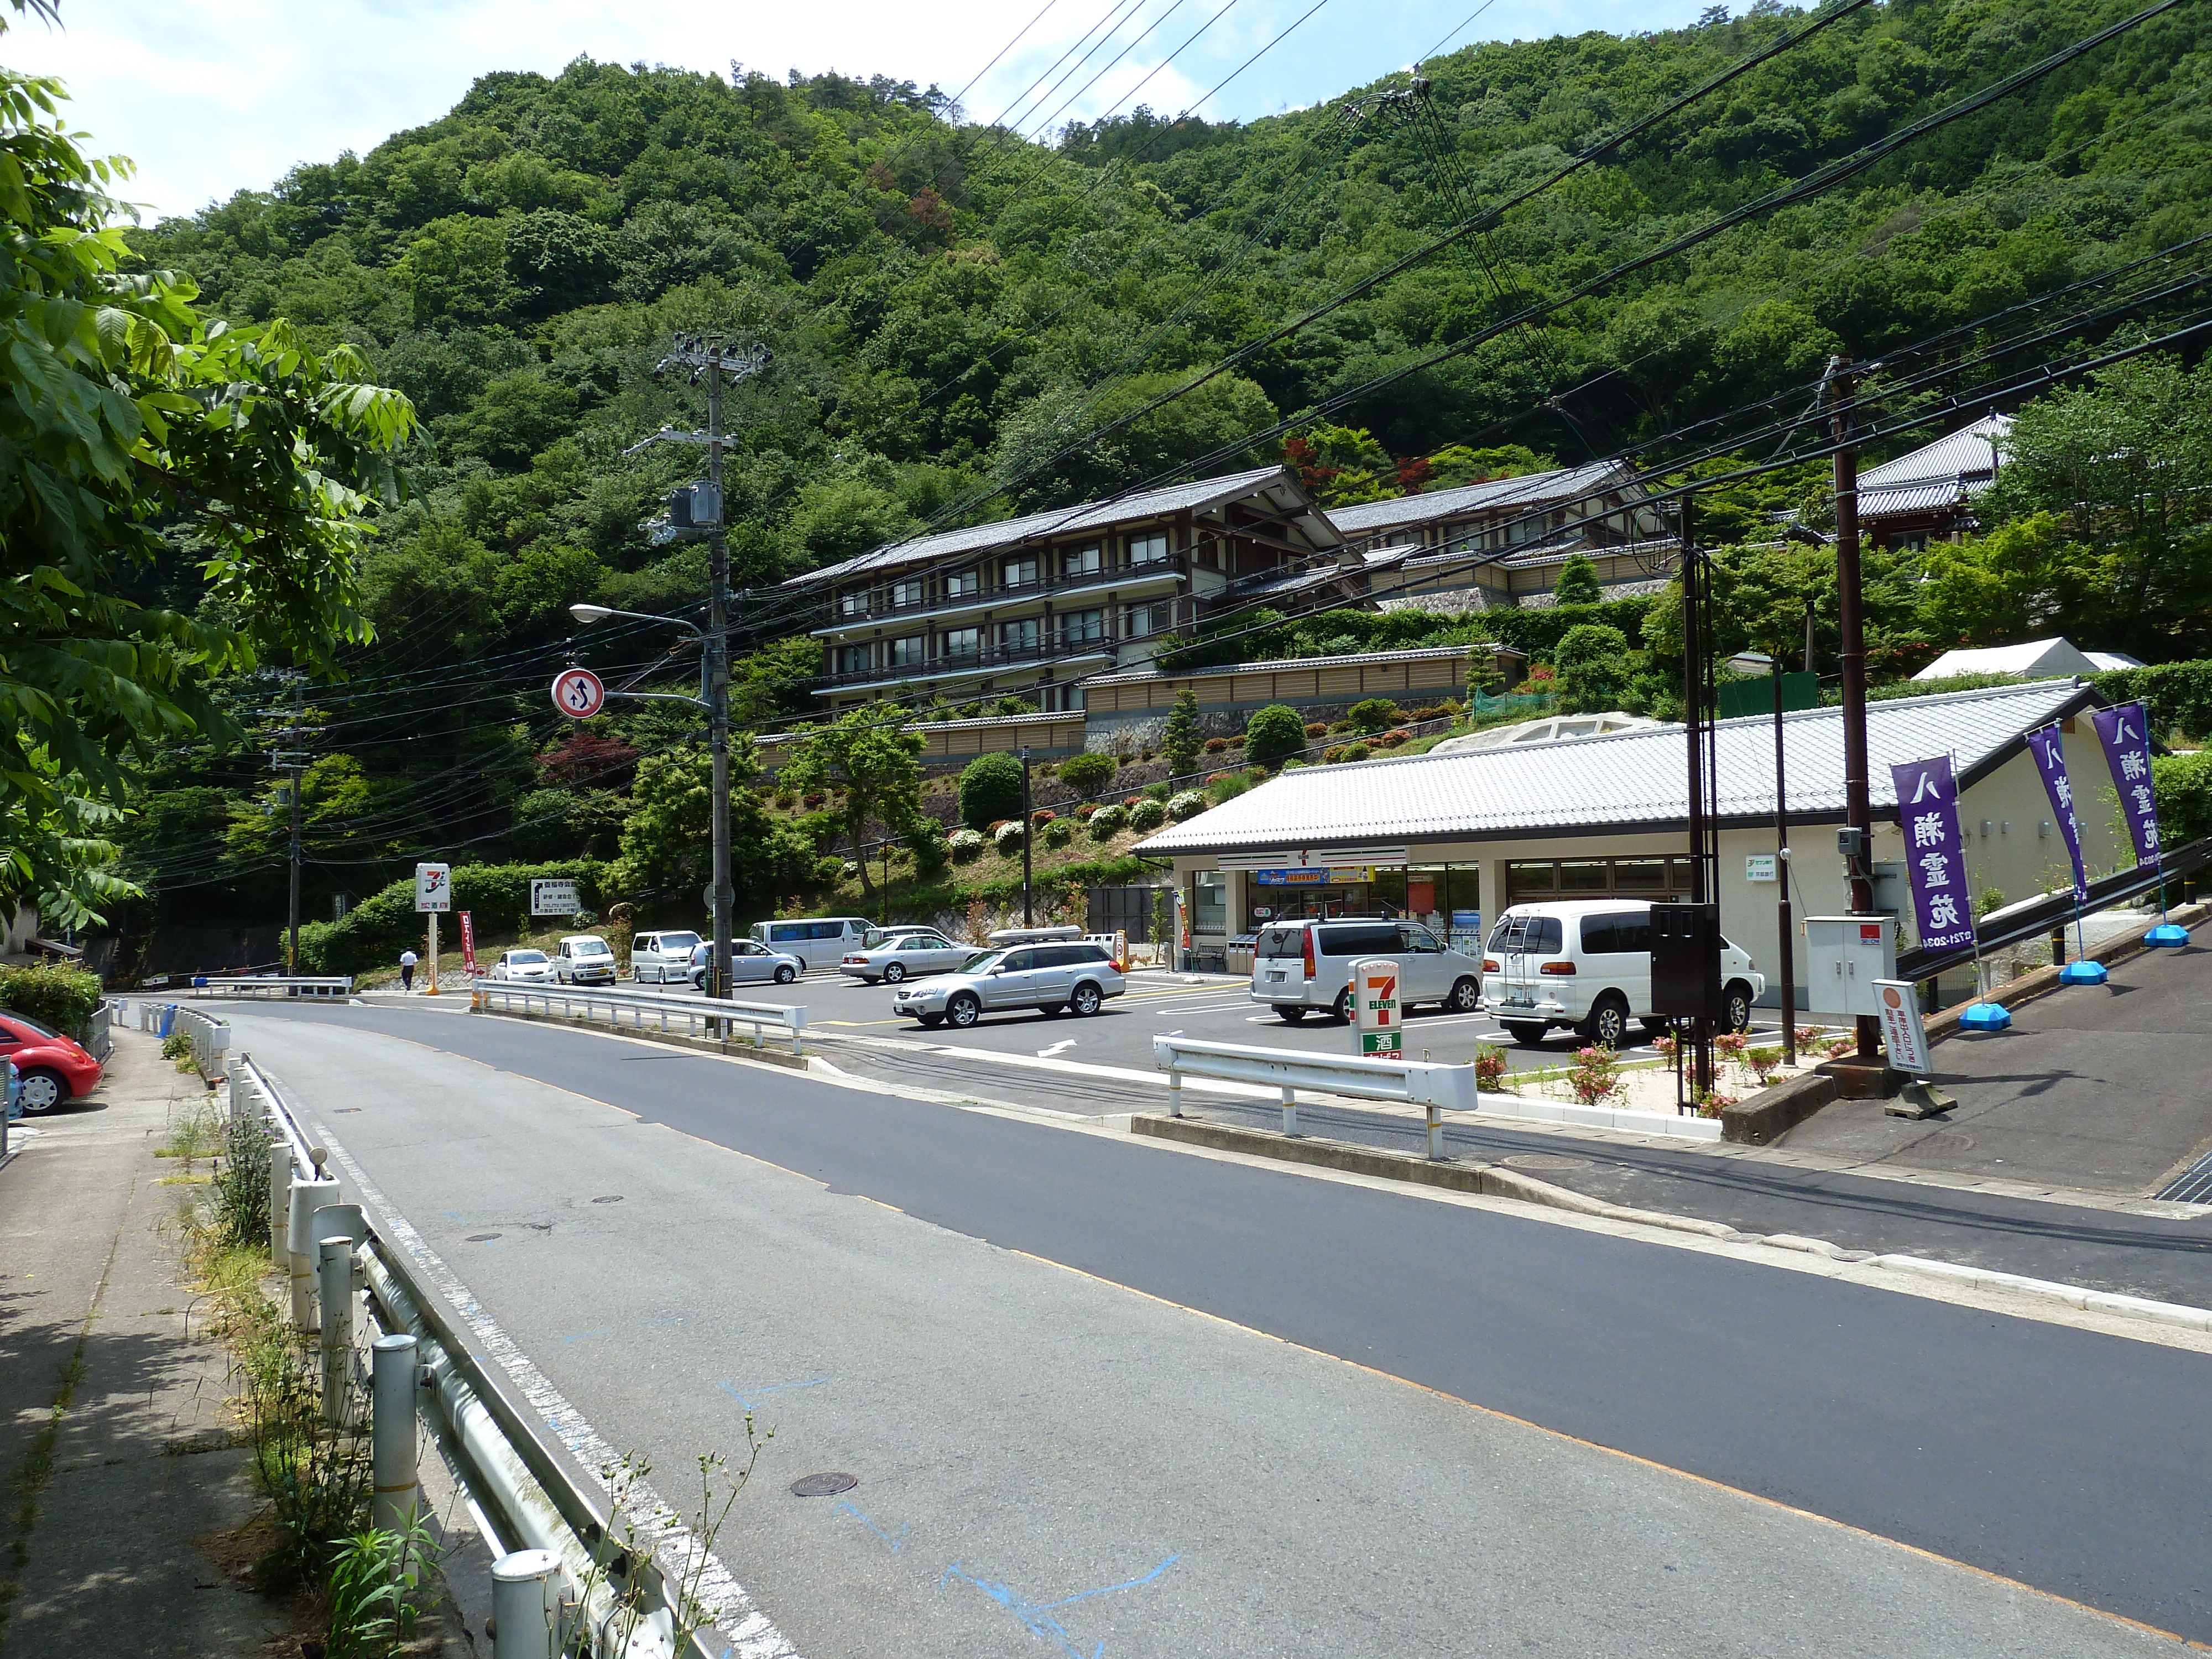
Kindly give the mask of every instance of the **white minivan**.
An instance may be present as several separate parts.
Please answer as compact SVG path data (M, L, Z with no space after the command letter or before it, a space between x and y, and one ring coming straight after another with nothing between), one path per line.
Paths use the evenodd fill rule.
M636 984L683 982L689 978L692 952L702 940L698 932L689 930L668 930L636 934L632 940L630 963L632 978Z
M1630 1020L1639 1020L1648 1034L1662 1029L1666 1022L1652 1017L1650 963L1651 903L1648 901L1608 899L1516 904L1501 915L1485 946L1483 1003L1517 1044L1534 1047L1553 1026L1569 1026L1585 1040L1616 1048L1627 1047ZM1749 956L1723 939L1722 967L1726 1029L1741 1032L1750 1024L1752 1008L1766 985Z
M857 951L875 924L860 917L828 918L756 922L750 930L752 937L774 951L799 958L810 969L835 969L850 951Z

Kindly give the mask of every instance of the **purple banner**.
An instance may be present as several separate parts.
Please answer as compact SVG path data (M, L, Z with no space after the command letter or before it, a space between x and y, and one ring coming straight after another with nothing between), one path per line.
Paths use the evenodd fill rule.
M2055 724L2027 733L2026 740L2039 771L2071 860L2075 899L2077 905L2087 900L2087 882L2073 791L2063 754L2062 726Z
M2142 702L2092 712L2092 718L2103 747L2132 839L2138 866L2156 868L2160 864L2160 841L2152 778L2147 714Z
M1891 766L1900 817L1921 949L1945 951L1972 946L1975 940L1969 883L1956 805L1956 786L1948 757Z

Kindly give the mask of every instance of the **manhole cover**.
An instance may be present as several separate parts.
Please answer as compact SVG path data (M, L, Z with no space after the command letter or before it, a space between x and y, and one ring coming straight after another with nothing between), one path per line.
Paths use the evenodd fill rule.
M852 1489L857 1485L857 1477L842 1472L826 1472L806 1475L791 1484L790 1490L793 1495L804 1498L836 1495Z
M495 1231L467 1236L467 1242L488 1242L500 1238L502 1235Z
M596 1205L607 1205L618 1203L623 1201L623 1195L604 1195L592 1198L590 1202Z
M1973 1138L1959 1131L1938 1130L1923 1136L1911 1144L1917 1149L1955 1153L1961 1153L1972 1150L1975 1145Z
M1506 1158L1503 1161L1508 1167L1525 1170L1558 1170L1586 1166L1589 1160L1570 1156L1538 1153L1517 1155Z

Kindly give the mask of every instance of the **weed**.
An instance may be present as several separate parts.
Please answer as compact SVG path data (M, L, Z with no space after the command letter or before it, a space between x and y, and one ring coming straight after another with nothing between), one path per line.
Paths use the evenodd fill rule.
M196 1160L214 1156L222 1143L222 1127L215 1109L204 1099L187 1103L180 1117L173 1124L167 1140L155 1152L156 1158L184 1158L188 1170Z
M1782 1054L1778 1046L1747 1048L1742 1056L1742 1062L1751 1072L1759 1086L1766 1087L1781 1065Z
M195 1055L193 1039L189 1032L178 1029L162 1039L161 1056L176 1063L179 1070L190 1069Z
M214 1223L224 1245L258 1249L269 1243L268 1202L270 1170L270 1142L261 1124L246 1116L232 1119L225 1131L224 1155L218 1162L216 1174Z
M1478 1090L1494 1092L1504 1091L1508 1085L1509 1066L1506 1054L1502 1048L1493 1044L1478 1044L1474 1059Z
M413 1638L421 1610L416 1604L431 1563L433 1543L421 1520L414 1518L404 1532L369 1528L343 1540L331 1564L328 1589L330 1612L326 1659L384 1659Z

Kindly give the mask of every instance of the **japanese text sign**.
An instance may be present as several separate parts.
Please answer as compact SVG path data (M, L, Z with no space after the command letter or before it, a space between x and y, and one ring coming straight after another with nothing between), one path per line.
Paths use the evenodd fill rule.
M416 909L419 912L446 912L451 910L452 890L450 866L441 863L417 863L416 873Z
M1399 1056L1403 1054L1398 963L1387 958L1357 962L1352 967L1352 986L1360 1052L1363 1055Z
M2130 833L2138 865L2155 868L2160 865L2160 840L2150 763L2148 718L2142 703L2136 702L2109 709L2092 711L2092 718L2103 747Z
M1963 837L1958 819L1956 784L1948 756L1892 766L1921 948L1945 951L1972 946L1975 938Z
M2055 724L2028 732L2026 740L2039 771L2071 860L2075 902L2079 904L2087 899L2087 882L2073 791L2063 754L2062 726Z

